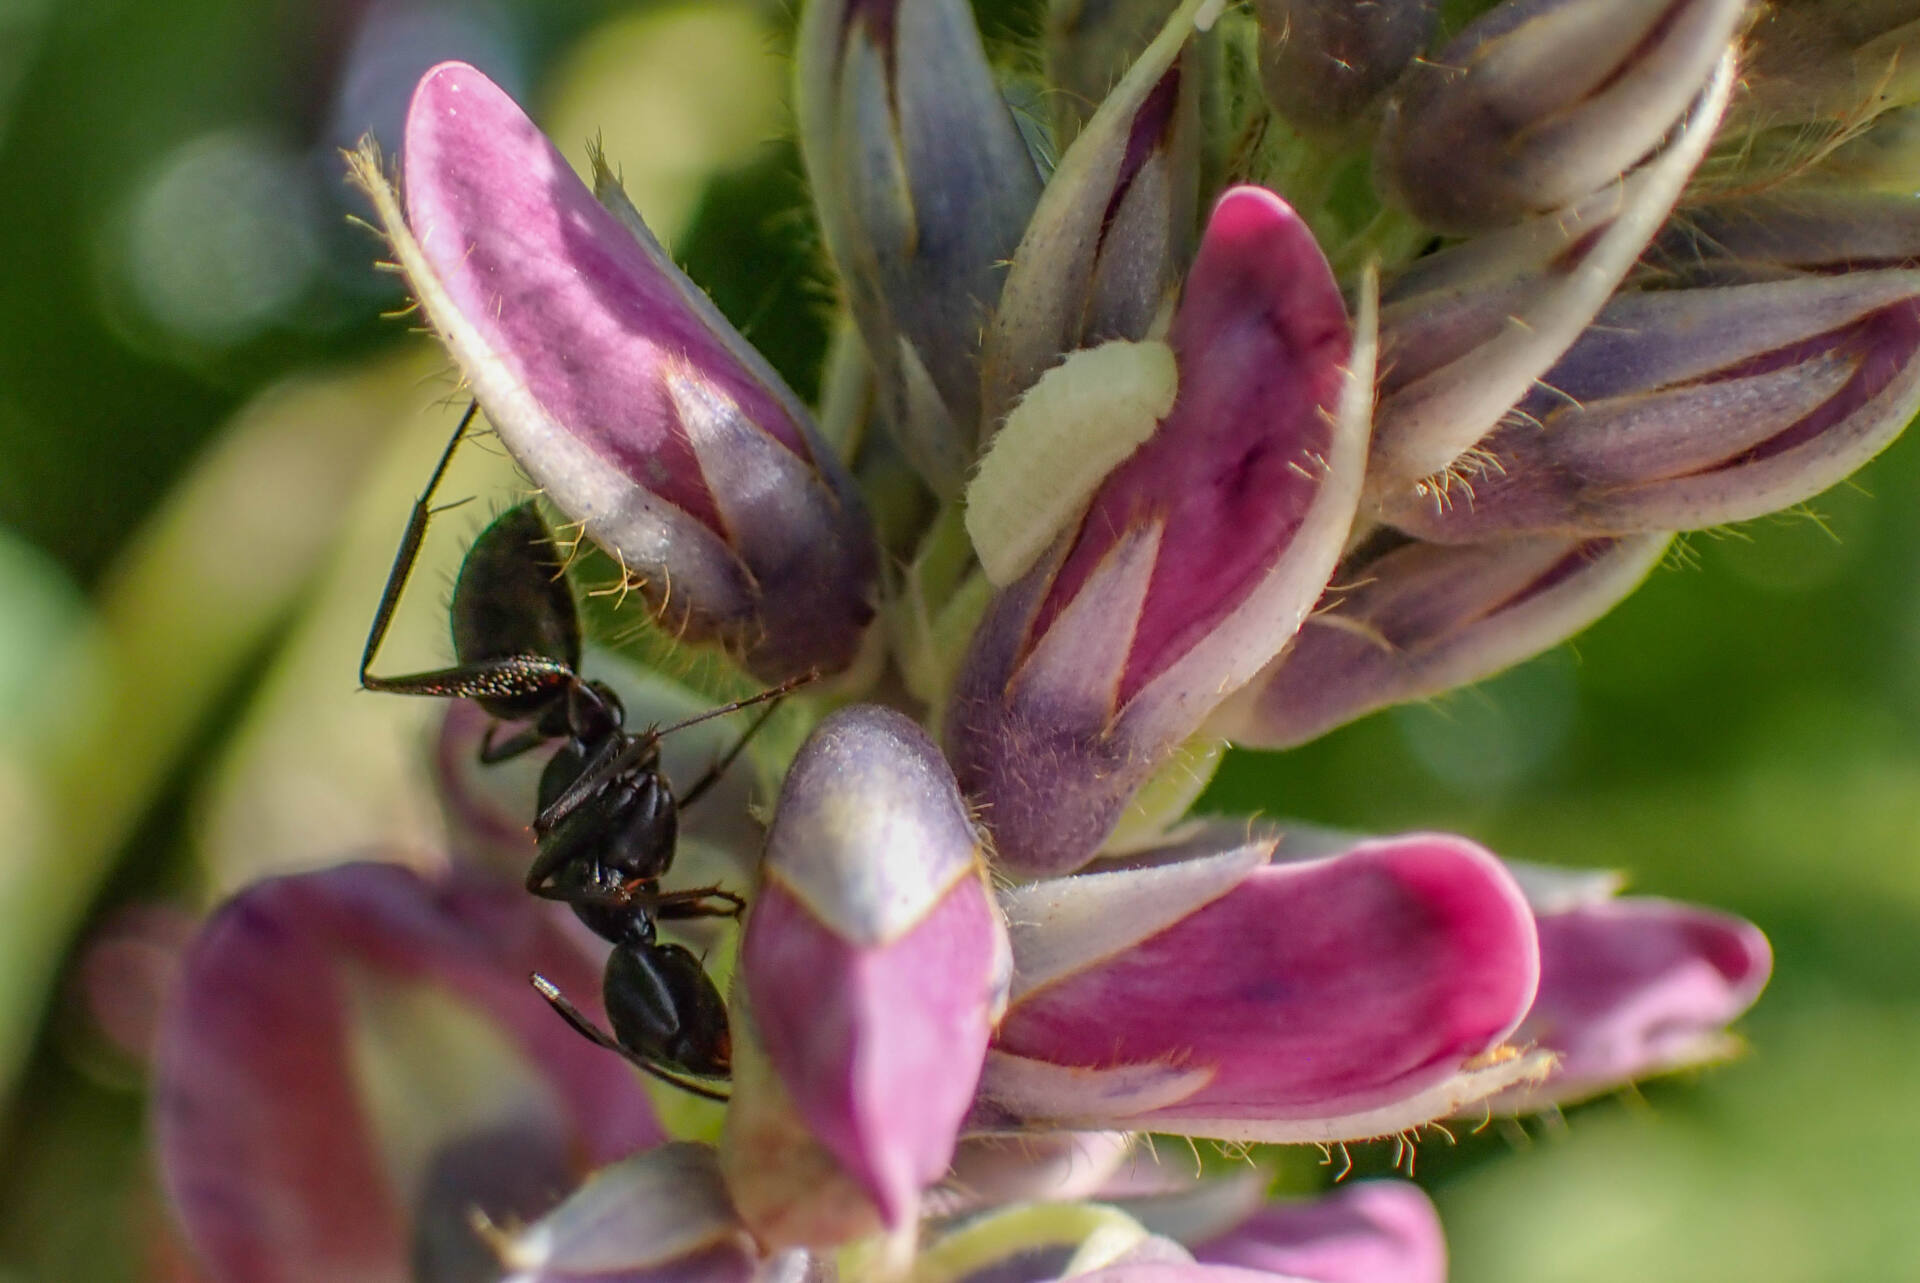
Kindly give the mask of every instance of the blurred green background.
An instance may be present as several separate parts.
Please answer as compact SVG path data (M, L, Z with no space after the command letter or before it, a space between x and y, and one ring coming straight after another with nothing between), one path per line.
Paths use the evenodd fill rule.
M156 1245L138 1073L103 1039L77 957L130 904L160 901L194 909L247 877L372 849L429 859L437 821L420 783L430 710L355 694L352 665L407 503L447 427L452 379L442 356L387 311L402 301L344 184L337 149L372 129L389 147L413 79L440 57L467 57L523 98L576 160L597 130L648 219L805 395L826 340L818 273L782 107L779 4L634 5L601 0L0 0L0 1090L0 1281L174 1278ZM1380 714L1296 753L1231 758L1206 804L1362 829L1453 828L1516 858L1625 869L1637 891L1706 901L1751 917L1773 938L1777 978L1743 1028L1752 1052L1737 1063L1594 1103L1550 1121L1422 1142L1415 1174L1440 1200L1459 1280L1885 1280L1920 1277L1920 1099L1920 482L1920 440L1908 439L1806 513L1692 538L1646 588L1575 644L1442 704ZM431 657L456 531L444 537L395 653ZM982 6L990 40L1032 25L1032 3ZM478 451L455 489L502 485L502 464ZM1392 1146L1358 1147L1359 1172L1390 1171Z

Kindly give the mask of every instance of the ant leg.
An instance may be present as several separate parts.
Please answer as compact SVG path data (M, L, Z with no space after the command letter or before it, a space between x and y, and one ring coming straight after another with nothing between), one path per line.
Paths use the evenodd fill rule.
M698 918L725 917L737 918L745 909L746 903L743 897L715 886L663 893L654 896L649 909L656 918L663 920L682 920Z
M513 735L502 741L496 742L494 736L502 724L494 721L488 727L480 746L478 757L481 764L490 765L501 763L535 749L548 742L550 737L542 734L537 725L524 727Z
M667 1070L637 1055L599 1028L565 997L553 983L537 972L529 976L533 987L577 1033L599 1046L620 1056L648 1075L702 1098L724 1103L731 1099L728 1094Z
M436 465L425 490L415 502L387 580L364 648L360 666L360 676L363 687L374 688L369 673L374 657L388 632L402 592L415 564L430 521L435 511L430 505L457 448L465 436L478 410L477 400L470 403Z
M779 705L777 697L751 724L722 756L711 764L707 770L688 790L678 803L681 808L690 807L720 780L734 761L777 710Z

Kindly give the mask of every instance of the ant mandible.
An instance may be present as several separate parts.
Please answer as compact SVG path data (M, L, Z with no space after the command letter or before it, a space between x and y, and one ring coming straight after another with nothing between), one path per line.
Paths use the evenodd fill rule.
M559 740L540 780L533 830L539 850L524 880L529 893L568 904L585 925L611 944L602 996L613 1035L598 1028L541 975L533 976L534 987L580 1034L628 1059L646 1073L699 1096L725 1101L725 1093L687 1077L723 1079L730 1073L730 1037L724 1001L694 953L656 938L656 921L738 915L745 902L719 887L663 892L658 885L674 860L679 809L697 801L721 776L774 709L770 708L677 800L660 766L660 737L696 723L776 699L812 678L810 674L666 727L629 732L620 700L606 684L580 676L581 625L571 590L553 555L554 538L532 501L509 508L480 532L457 576L449 613L457 664L446 669L384 677L371 671L435 512L431 502L479 407L470 403L415 504L389 573L361 659L360 680L365 689L411 695L473 698L494 720L481 744L481 762L499 763ZM504 723L524 724L502 740L494 736Z

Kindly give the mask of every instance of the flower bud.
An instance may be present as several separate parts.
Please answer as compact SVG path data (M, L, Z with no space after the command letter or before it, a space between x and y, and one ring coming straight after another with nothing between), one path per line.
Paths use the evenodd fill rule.
M1170 0L1050 0L1043 37L1047 85L1051 87L1056 142L1063 147L1071 143L1169 21ZM1190 19L1204 31L1212 28L1223 0L1202 1Z
M1730 915L1658 898L1601 899L1538 912L1541 966L1539 995L1515 1036L1556 1055L1554 1070L1542 1082L1513 1088L1492 1100L1497 1113L1524 1113L1579 1101L1644 1078L1729 1057L1741 1045L1725 1028L1755 1002L1771 974L1771 950L1759 928Z
M1432 36L1438 17L1436 0L1373 0L1367 4L1343 0L1256 0L1255 9L1260 21L1260 71L1268 103L1295 125L1331 130L1346 126L1362 115L1376 97L1394 82Z
M537 1217L592 1167L623 1157L663 1139L654 1114L628 1066L565 1029L526 981L530 970L547 975L597 1017L598 970L543 908L514 886L429 883L397 865L359 864L256 883L213 915L186 953L155 1052L155 1131L163 1181L189 1242L213 1279L238 1283L468 1276L492 1251L473 1229L475 1210L498 1225Z
M1210 719L1208 729L1241 744L1266 748L1294 747L1381 707L1428 698L1496 674L1577 634L1633 591L1658 564L1670 541L1666 535L1644 535L1623 539L1522 538L1454 546L1383 540L1346 558L1323 599L1292 645Z
M1746 8L1746 0L1505 0L1435 55L1412 65L1389 105L1376 152L1381 179L1416 216L1444 232L1469 233L1568 206L1608 184L1656 149L1727 53Z
M1198 1240L1184 1239L1202 1264L1234 1266L1325 1283L1445 1283L1446 1247L1440 1220L1431 1200L1411 1181L1367 1180L1347 1185L1311 1199L1265 1204L1233 1223L1217 1228Z
M1015 956L1015 988L983 1076L976 1122L981 1128L1024 1126L1112 1127L1251 1141L1324 1142L1390 1133L1445 1115L1542 1070L1543 1062L1504 1046L1533 999L1539 964L1532 919L1514 881L1492 856L1460 838L1416 835L1359 844L1335 858L1269 865L1272 841L1251 841L1206 854L1031 884L1002 893Z
M424 76L410 106L404 151L406 216L370 154L357 157L357 172L386 224L396 257L504 444L552 503L635 574L667 632L723 642L756 675L769 681L850 664L871 618L876 556L871 526L850 479L791 392L652 239L602 163L595 166L603 207L509 97L470 66L446 62Z
M1620 184L1550 216L1481 236L1420 260L1392 284L1382 314L1383 381L1373 430L1369 488L1374 494L1444 491L1448 468L1500 422L1593 320L1661 225L1714 136L1732 81L1733 60L1728 58L1667 149Z
M1063 155L1041 198L1015 254L982 348L982 432L990 435L1016 402L1062 354L1111 339L1142 339L1175 290L1191 256L1199 183L1199 80L1193 58L1184 56L1195 35L1194 19L1204 0L1184 0Z
M1178 382L1169 411L1145 418L1141 445L1090 488L1091 500L1057 532L1020 529L1025 505L975 488L968 494L970 530L1023 549L1009 559L981 547L990 574L1015 574L990 603L955 685L947 736L963 788L981 803L1004 867L1026 874L1061 873L1085 863L1108 836L1132 795L1195 731L1217 703L1252 676L1284 645L1318 598L1346 537L1358 497L1372 379L1371 315L1352 342L1337 287L1309 233L1285 203L1261 188L1229 190L1215 209L1166 343ZM1098 414L1075 426L1070 415L1044 417L1027 436L1011 423L997 438L979 476L1048 477L1048 487L1070 492L1076 480L1008 462L1021 454L1083 462L1111 431L1110 415ZM1070 427L1084 432L1084 449L1037 434ZM989 508L1006 518L974 522ZM1021 572L1031 549L1045 549Z
M920 1276L962 1283L993 1283L1011 1278L1049 1280L1088 1277L1117 1266L1146 1264L1192 1266L1193 1255L1173 1241L1154 1234L1112 1205L1056 1204L1017 1205L976 1217L931 1244L918 1259Z
M1516 534L1551 534L1575 538L1706 528L1778 511L1811 497L1851 474L1897 437L1920 404L1920 272L1886 270L1709 289L1653 291L1617 297L1520 406L1518 417L1481 443L1487 470L1450 504L1404 491L1383 504L1381 518L1418 538L1454 544Z
M979 434L979 335L998 295L1004 264L1014 251L1041 189L1040 176L997 88L966 0L815 0L804 8L797 40L796 103L800 142L825 238L873 364L882 412L910 462L943 496L958 493Z
M759 1263L754 1247L732 1211L713 1150L703 1145L675 1142L641 1153L596 1173L584 1186L542 1219L513 1233L497 1232L495 1246L504 1270L503 1283L753 1283Z
M735 1200L759 1241L775 1246L826 1245L914 1222L920 1193L945 1174L977 1082L989 1034L1005 1000L1009 961L1004 931L985 883L975 829L945 763L923 732L901 714L858 705L825 719L805 744L788 775L768 838L763 882L745 927L735 1008L742 1035L723 1156Z
M1664 275L1692 285L1753 283L1804 274L1920 267L1920 205L1908 194L1851 191L1807 190L1737 198L1689 207L1662 234L1651 255Z

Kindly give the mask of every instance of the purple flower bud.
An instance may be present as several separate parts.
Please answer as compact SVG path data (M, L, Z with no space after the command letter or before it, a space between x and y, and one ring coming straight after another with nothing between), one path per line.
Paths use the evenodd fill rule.
M1039 1202L1064 1202L1096 1197L1133 1155L1135 1136L1121 1132L1074 1132L1062 1131L1018 1136L982 1136L961 1141L945 1181L923 1201L923 1215L945 1217L994 1206Z
M1787 193L1758 195L1690 207L1663 234L1655 248L1655 259L1664 272L1693 285L1731 284L1773 280L1805 273L1920 267L1920 207L1909 194L1852 191L1798 190Z
M1640 585L1664 555L1670 539L1662 534L1622 539L1525 538L1457 546L1379 540L1344 561L1322 603L1290 647L1214 716L1208 729L1250 747L1291 748L1383 706L1427 698L1492 676L1582 631Z
M1376 153L1381 179L1417 217L1444 231L1464 233L1502 225L1572 204L1607 185L1656 148L1726 55L1747 7L1745 0L1505 0L1435 55L1412 65L1390 104Z
M1533 923L1518 887L1495 858L1462 838L1416 835L1364 843L1329 859L1269 865L1273 842L1253 842L1209 856L1031 884L1002 893L1015 956L1015 992L987 1062L975 1122L983 1129L1014 1126L1120 1127L1242 1140L1329 1141L1391 1133L1445 1115L1542 1070L1541 1059L1517 1054L1504 1044L1532 1002L1539 965Z
M1035 874L1072 870L1096 853L1133 793L1226 695L1253 676L1294 634L1326 582L1351 524L1361 473L1372 366L1368 328L1354 345L1336 285L1308 230L1285 204L1265 189L1240 186L1222 197L1212 217L1167 340L1178 375L1177 397L1140 446L1097 485L1090 502L1031 567L995 596L973 641L950 706L948 736L961 785L981 803L1006 868ZM1015 434L1008 428L983 464L983 478Z
M1294 124L1332 130L1348 126L1395 80L1431 38L1437 21L1437 0L1373 0L1367 4L1343 0L1256 0L1255 9L1260 21L1260 64L1263 89L1274 109Z
M1729 56L1665 150L1618 185L1547 217L1482 236L1419 260L1393 283L1384 300L1381 335L1383 376L1369 462L1370 492L1381 494L1444 492L1448 468L1500 422L1588 326L1657 232L1713 138L1733 83L1733 60Z
M1054 0L1047 7L1043 46L1057 145L1070 144L1169 21L1169 0ZM1200 20L1203 30L1210 29L1221 2L1202 3L1187 21Z
M1404 492L1384 504L1383 519L1418 538L1450 543L1534 533L1584 537L1705 528L1773 512L1809 498L1851 474L1898 436L1920 403L1920 273L1887 270L1710 289L1653 291L1617 297L1519 408L1520 421L1503 426L1481 444L1488 468L1451 504Z
M1193 1246L1196 1259L1204 1264L1231 1265L1324 1283L1445 1283L1446 1249L1440 1221L1430 1199L1410 1181L1361 1181L1312 1200L1267 1205L1241 1222Z
M653 1145L662 1138L651 1108L626 1065L564 1030L525 979L537 969L590 1006L599 988L597 969L539 904L517 889L451 883L435 886L397 865L359 864L257 883L216 912L186 953L175 999L164 1017L155 1055L155 1133L164 1185L191 1246L214 1279L248 1283L456 1276L492 1256L471 1226L475 1209L499 1224L545 1212L587 1169Z
M982 348L982 432L990 435L1018 398L1064 353L1112 339L1143 339L1166 301L1172 297L1190 257L1199 197L1199 77L1191 59L1183 56L1195 35L1194 16L1203 0L1185 0L1065 152L1037 205L1010 268Z
M933 1242L918 1259L926 1275L966 1283L1043 1283L1050 1280L1083 1277L1113 1266L1150 1264L1193 1265L1192 1254L1176 1242L1153 1233L1118 1208L1097 1203L1016 1204L972 1218Z
M1569 906L1538 915L1541 967L1539 995L1515 1036L1557 1055L1554 1071L1542 1082L1512 1089L1491 1102L1499 1113L1523 1113L1584 1099L1639 1079L1727 1057L1739 1047L1725 1027L1754 1003L1770 976L1772 951L1756 926L1726 914L1661 899L1625 898Z
M768 838L763 882L744 929L736 1012L744 1014L724 1156L738 1206L760 1241L777 1246L827 1244L872 1231L862 1219L898 1229L914 1220L920 1193L945 1173L976 1085L991 1028L1005 1000L1009 959L1003 926L984 880L976 831L939 751L911 721L889 710L858 705L825 719L804 745L786 781Z
M641 579L646 597L671 633L723 642L758 676L771 681L814 670L837 671L852 662L871 616L876 556L870 524L850 480L792 393L654 242L602 164L597 173L603 207L511 99L472 67L447 62L423 77L409 112L405 143L406 217L370 157L360 156L357 171L387 225L397 258L503 442L551 501Z
M495 1245L505 1271L503 1283L751 1283L761 1262L733 1211L712 1149L701 1145L677 1142L652 1149L599 1172L577 1192L537 1222L511 1234L499 1233Z
M796 108L802 149L826 240L877 375L882 413L910 461L941 494L957 493L974 452L979 421L979 335L1000 291L1001 276L1040 193L1041 179L995 83L966 0L818 0L805 6L797 39Z

